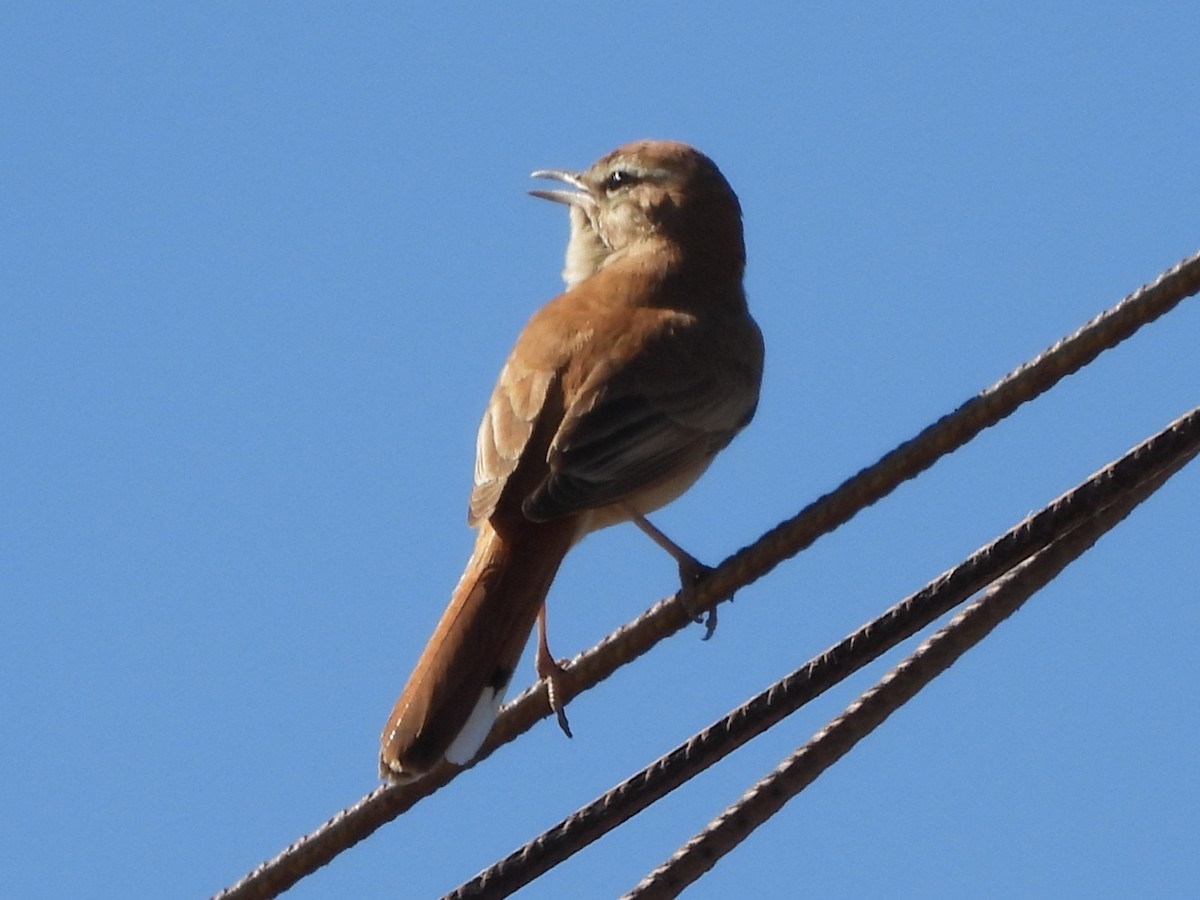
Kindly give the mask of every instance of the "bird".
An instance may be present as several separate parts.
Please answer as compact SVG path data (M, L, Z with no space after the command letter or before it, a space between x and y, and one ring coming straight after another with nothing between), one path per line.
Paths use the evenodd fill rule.
M479 426L468 522L477 532L474 548L449 603L381 732L380 777L397 785L417 780L445 760L458 766L471 762L490 730L534 624L539 625L535 666L562 729L571 736L556 683L563 670L547 647L545 600L566 552L590 532L630 520L676 558L685 590L705 569L645 518L686 491L752 418L758 403L764 356L763 335L749 312L743 282L746 259L740 201L714 162L695 148L676 141L642 140L622 145L582 171L540 169L531 176L566 185L528 193L568 206L570 230L562 276L567 288L530 317L502 368Z

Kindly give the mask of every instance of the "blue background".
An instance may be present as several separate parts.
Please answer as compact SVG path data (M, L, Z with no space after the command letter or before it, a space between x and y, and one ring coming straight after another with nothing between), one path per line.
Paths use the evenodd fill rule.
M581 168L625 140L662 136L692 142L718 161L744 203L752 308L768 339L767 373L758 417L697 486L656 521L700 558L714 563L1200 246L1199 9L1193 4L649 4L386 4L382 3L12 4L0 13L0 229L0 874L12 898L210 895L374 787L378 731L460 572L472 539L464 522L476 426L495 375L523 321L560 288L565 211L525 196L533 168ZM687 896L1185 897L1200 883L1197 681L1200 468L1195 465L705 877ZM548 721L302 884L290 897L427 897L451 888L842 636L1199 401L1200 304L1193 300L737 597L708 644L691 628L572 704L573 742ZM526 889L529 897L607 898L625 891L885 670L875 666ZM590 537L568 560L549 599L552 647L574 655L674 588L674 564L632 527ZM513 690L534 677L526 659Z

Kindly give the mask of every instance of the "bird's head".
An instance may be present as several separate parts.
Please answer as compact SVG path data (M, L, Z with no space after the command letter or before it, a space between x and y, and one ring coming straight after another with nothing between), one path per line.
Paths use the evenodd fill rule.
M708 157L682 142L643 140L620 146L580 173L554 169L534 171L533 177L556 179L574 189L530 190L531 195L566 204L570 207L571 233L563 276L569 288L616 259L640 250L662 248L688 258L689 263L725 267L740 279L745 260L740 204L725 178Z

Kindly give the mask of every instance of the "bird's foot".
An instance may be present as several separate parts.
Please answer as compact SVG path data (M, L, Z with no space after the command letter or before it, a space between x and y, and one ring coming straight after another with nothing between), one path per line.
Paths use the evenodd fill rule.
M706 630L702 640L708 641L715 632L718 620L716 607L703 611L697 611L695 601L695 594L698 583L714 569L685 554L679 561L680 589L680 599L691 619L698 624L704 624Z

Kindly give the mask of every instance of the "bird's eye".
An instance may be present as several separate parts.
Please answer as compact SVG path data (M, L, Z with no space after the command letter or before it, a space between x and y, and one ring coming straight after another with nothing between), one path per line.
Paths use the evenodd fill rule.
M640 179L638 175L630 170L622 169L617 169L610 173L604 181L603 185L606 191L610 191L624 187L628 187L637 183Z

